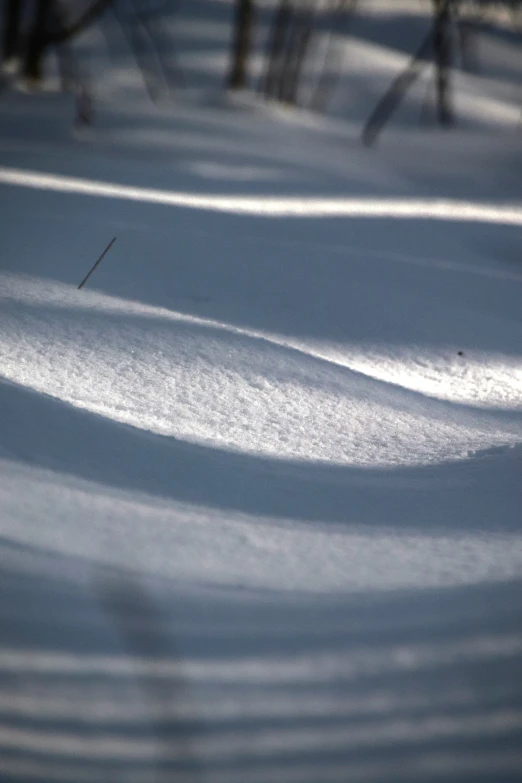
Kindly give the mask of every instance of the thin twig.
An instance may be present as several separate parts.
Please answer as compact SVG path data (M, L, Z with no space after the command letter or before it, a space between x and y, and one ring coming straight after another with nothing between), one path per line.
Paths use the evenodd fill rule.
M79 285L78 290L82 288L89 278L94 271L101 262L112 246L116 240L115 236L109 243L103 252Z

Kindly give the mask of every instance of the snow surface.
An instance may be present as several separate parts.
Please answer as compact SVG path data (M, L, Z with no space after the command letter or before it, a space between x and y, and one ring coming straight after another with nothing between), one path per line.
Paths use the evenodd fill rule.
M450 133L406 127L406 111L372 152L360 147L357 98L346 118L340 93L331 118L260 105L252 95L218 99L212 87L225 66L227 4L203 2L200 19L182 4L176 28L192 39L182 61L196 87L172 107L147 104L138 71L124 62L104 76L96 122L90 131L71 132L71 99L51 92L36 96L7 91L0 106L0 375L0 588L0 768L2 780L133 781L290 781L517 780L522 769L521 614L522 545L521 155L510 43L490 40L495 77L458 76L462 125ZM408 54L378 42L380 5L376 4L354 41L370 102ZM100 30L85 41L94 74L106 66ZM118 240L82 290L76 288L112 236Z

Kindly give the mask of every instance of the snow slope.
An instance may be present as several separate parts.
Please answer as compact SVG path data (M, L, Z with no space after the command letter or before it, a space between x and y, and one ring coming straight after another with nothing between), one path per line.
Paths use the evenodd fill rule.
M218 100L189 94L173 107L151 108L139 95L139 75L124 68L131 95L121 92L114 69L94 128L80 135L70 132L70 101L60 95L5 93L0 108L0 376L0 622L0 767L2 780L289 781L518 780L521 767L522 384L520 140L504 114L504 135L464 127L451 133L389 130L377 151L361 150L355 123L259 106L252 96ZM113 235L118 240L82 291L78 284ZM377 68L384 48L367 42L364 49ZM211 84L216 60L200 60ZM193 27L195 38L206 30L204 16Z

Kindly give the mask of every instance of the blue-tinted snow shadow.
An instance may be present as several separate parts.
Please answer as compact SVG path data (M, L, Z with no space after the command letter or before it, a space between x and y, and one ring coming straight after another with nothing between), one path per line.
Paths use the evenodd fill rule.
M113 235L118 241L89 283L89 287L120 297L178 310L248 328L342 342L427 346L455 346L455 351L480 350L518 355L520 343L519 305L521 280L517 264L519 227L476 224L472 227L443 221L383 219L330 219L258 218L81 196L64 198L64 194L5 187L5 221L0 233L5 248L0 266L18 273L22 257L24 272L78 284ZM21 214L30 221L31 231L13 230Z
M412 770L431 782L464 780L515 783L519 769L520 724L515 719L522 702L519 632L521 619L520 583L406 592L353 598L270 595L185 586L19 544L3 537L0 542L0 718L4 731L0 767L3 781L64 780L129 780L196 783L205 769L204 780L238 783L253 779L276 783L288 778L305 782L327 778L334 783L350 780L395 783L411 780ZM111 754L95 749L93 742L115 742ZM202 680L197 667L208 667ZM326 656L332 670L321 664ZM304 677L298 674L309 660Z
M386 469L349 467L271 458L189 443L172 437L159 436L121 424L11 383L0 384L5 421L2 442L3 450L14 459L108 486L224 510L232 510L258 516L315 522L332 522L353 526L372 525L414 529L435 534L439 531L471 529L501 532L520 530L520 467L521 447L495 450L464 461L431 466Z
M181 659L174 633L162 611L169 606L154 600L134 574L61 556L4 539L0 540L0 613L2 629L0 637L0 720L4 733L0 766L1 781L78 781L88 777L92 781L137 779L145 781L178 781L198 783L200 762L192 746L192 735L201 723L184 721L182 705L190 701L182 675L156 678L134 662L162 659L179 668ZM106 666L92 670L89 662L102 655ZM14 671L8 661L11 652L21 657ZM136 743L149 745L149 751L134 753ZM113 744L111 752L99 748L109 737ZM26 742L16 741L17 732L25 732ZM123 667L123 672L115 672L110 663ZM125 703L129 714L117 709Z

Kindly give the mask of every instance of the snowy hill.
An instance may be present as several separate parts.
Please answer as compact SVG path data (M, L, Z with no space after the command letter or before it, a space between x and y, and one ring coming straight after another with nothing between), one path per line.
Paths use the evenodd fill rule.
M510 89L511 43L494 43L497 82L462 75L464 106L484 106L490 89L507 110L447 132L405 127L407 114L385 133L376 151L360 147L357 111L326 117L262 105L252 94L228 99L207 91L226 55L224 3L201 3L206 11L192 21L185 3L176 29L195 40L179 57L188 74L200 68L200 79L173 106L148 103L136 68L108 69L93 128L79 133L71 129L71 98L50 91L35 95L4 91L0 106L0 243L0 557L1 561L0 770L2 780L133 781L516 781L522 768L521 618L522 496L521 147ZM363 105L386 80L385 56L374 18L372 32L357 39L374 67ZM99 29L84 44L98 68L105 55ZM111 237L116 242L82 290L77 287ZM215 56L204 58L196 45L218 30Z

